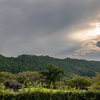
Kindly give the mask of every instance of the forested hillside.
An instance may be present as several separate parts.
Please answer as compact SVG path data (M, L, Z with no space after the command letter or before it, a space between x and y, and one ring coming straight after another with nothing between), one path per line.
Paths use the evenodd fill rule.
M99 72L100 74L100 62L98 61L91 61L81 60L68 58L64 59L60 59L47 56L41 56L31 55L27 55L23 54L25 55L20 55L17 57L16 58L12 57L5 57L2 55L0 55L0 72L4 71L6 72L10 72L14 74L17 74L18 72L33 71L39 71L47 69L44 67L48 64L53 64L59 67L61 67L61 69L64 69L65 75L64 73L64 77L73 77L75 75L85 76L92 77L96 75L95 72Z

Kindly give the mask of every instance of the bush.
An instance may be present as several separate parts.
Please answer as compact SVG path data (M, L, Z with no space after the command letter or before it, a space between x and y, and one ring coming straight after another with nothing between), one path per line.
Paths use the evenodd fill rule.
M91 78L87 77L80 77L78 76L74 78L66 81L66 85L72 87L72 88L75 87L78 89L78 88L82 89L86 89L87 87L92 85L93 81Z

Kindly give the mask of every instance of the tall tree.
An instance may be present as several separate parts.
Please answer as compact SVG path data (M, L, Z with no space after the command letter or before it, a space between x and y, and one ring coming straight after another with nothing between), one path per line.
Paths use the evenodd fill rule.
M46 64L46 68L49 70L40 71L39 73L43 75L44 76L46 80L45 80L47 84L50 84L52 81L53 85L55 82L60 80L61 76L61 74L64 74L64 70L59 67L56 66L52 64L48 64L47 66Z

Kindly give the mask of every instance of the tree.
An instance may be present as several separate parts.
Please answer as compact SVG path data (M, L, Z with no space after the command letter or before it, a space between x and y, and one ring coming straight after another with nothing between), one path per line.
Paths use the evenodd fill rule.
M87 87L92 85L93 81L91 78L87 77L81 77L77 76L74 78L66 81L66 85L72 87L73 88L74 87L82 89L86 89Z
M15 75L10 73L11 72L0 72L0 83L1 83L5 84L7 81L15 79L17 77Z
M93 78L93 83L91 87L91 88L95 89L99 89L100 91L100 73L96 72L96 76L91 78Z
M48 71L46 70L38 72L44 76L42 77L46 77L45 78L46 83L50 85L52 82L54 85L55 82L60 80L61 76L61 74L64 74L64 70L59 67L56 66L52 64L48 64L47 66L46 64L46 69L47 67Z
M38 83L42 82L41 74L38 73L40 72L34 71L35 72L29 71L25 71L27 72L19 72L17 75L16 79L18 82L24 84L22 83L26 84L30 82L32 83L33 86L34 84L35 83L37 82Z

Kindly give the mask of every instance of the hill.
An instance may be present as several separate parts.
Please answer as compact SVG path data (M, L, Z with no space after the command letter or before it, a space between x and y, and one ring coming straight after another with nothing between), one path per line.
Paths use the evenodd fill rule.
M62 70L63 68L65 72L64 77L70 77L70 78L76 75L84 76L93 77L96 75L95 72L100 72L100 62L98 61L93 61L81 60L69 58L61 59L50 57L48 55L44 56L28 55L22 54L24 55L19 55L19 56L15 58L13 57L6 57L2 55L0 55L0 72L4 71L6 72L10 72L14 74L16 74L20 72L31 71L37 71L46 70L45 66L48 64L53 64L61 68Z

